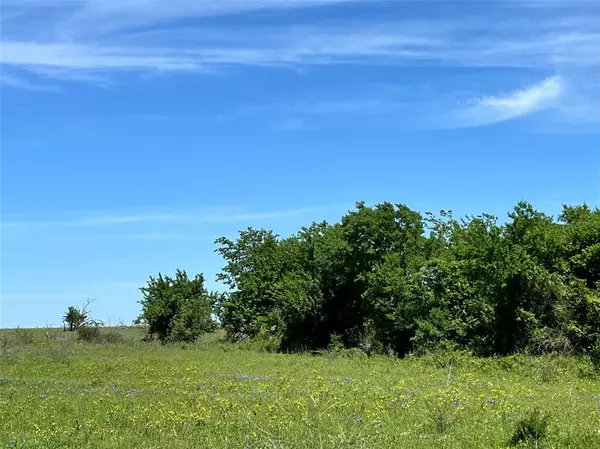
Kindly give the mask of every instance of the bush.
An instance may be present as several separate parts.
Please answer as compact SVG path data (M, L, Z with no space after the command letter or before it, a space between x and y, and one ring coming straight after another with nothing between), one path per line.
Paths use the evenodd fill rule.
M106 343L113 344L121 344L126 342L126 339L124 335L117 331L111 330L101 334L101 340Z
M346 348L340 335L335 333L331 335L330 343L327 348L326 354L330 357L335 358L339 357L344 358L359 359L363 358L367 358L369 354L364 350L360 347L356 347Z
M275 353L280 349L281 341L277 336L272 336L266 330L262 330L253 337L245 339L242 341L234 342L233 347L244 350L263 353Z
M333 353L339 353L346 349L341 336L335 333L334 332L331 336L330 342L327 348L328 352Z
M101 334L99 326L82 326L77 329L77 334L78 340L85 342L101 342Z
M546 436L549 423L549 414L542 413L537 407L518 421L514 432L509 442L509 446L515 446L521 443L534 443L537 447L541 441Z
M203 275L198 275L193 279L189 279L185 271L177 270L175 278L159 274L157 278L151 277L146 286L141 288L144 297L140 302L142 310L139 320L148 324L148 330L150 338L156 336L161 342L174 341L193 342L202 334L216 330L216 324L211 316L213 305L213 298L204 287L204 279Z
M565 206L558 220L536 210L527 202L520 202L509 215L510 220L502 225L495 216L487 214L456 219L448 212L423 215L400 204L383 203L370 207L360 202L336 223L314 223L283 239L267 229L240 231L238 240L219 238L217 251L224 259L225 265L218 279L230 289L218 302L219 318L231 341L254 336L264 327L283 342L279 350L322 350L328 347L332 333L340 334L345 347L357 347L369 354L389 352L404 356L415 351L466 349L483 356L502 356L518 353L567 355L588 352L600 339L598 324L600 317L599 271L600 249L600 209L593 210L586 206ZM173 316L161 324L167 328L173 323Z
M117 331L113 330L109 330L105 332L102 331L100 326L82 326L77 329L77 336L79 341L90 343L97 343L120 344L125 343L127 340L124 335Z
M14 330L14 335L15 341L19 344L30 344L34 343L36 339L33 330L29 329L22 329L18 327Z

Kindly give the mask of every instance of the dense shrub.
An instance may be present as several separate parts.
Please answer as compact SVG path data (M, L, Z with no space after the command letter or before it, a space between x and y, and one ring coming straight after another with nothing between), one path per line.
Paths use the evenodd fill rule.
M204 279L202 275L198 275L193 279L189 279L185 271L177 270L174 278L160 274L156 278L151 277L146 286L141 288L144 297L140 302L142 306L142 313L138 321L147 323L150 336L154 336L163 342L172 341L179 341L192 342L203 333L215 330L216 325L211 316L213 305L213 296L207 292L204 286Z
M499 224L496 217L485 214L457 220L448 212L421 215L405 206L385 203L370 207L361 202L336 224L316 223L287 238L282 238L267 230L248 229L240 232L238 240L218 239L218 251L227 263L218 277L230 290L217 301L217 313L229 340L236 341L267 334L280 343L280 350L326 349L335 333L339 346L360 348L366 352L405 353L441 349L468 349L479 355L511 354L516 352L541 353L590 353L600 342L600 293L597 288L600 277L600 211L586 206L565 206L558 220L537 211L529 203L521 202L513 209L506 224ZM162 338L176 327L179 338L186 339L193 319L172 317L179 306L170 309L170 315L158 314L151 328ZM158 278L153 291L176 291L176 287Z
M76 329L78 340L85 342L101 342L101 332L99 326L81 326Z

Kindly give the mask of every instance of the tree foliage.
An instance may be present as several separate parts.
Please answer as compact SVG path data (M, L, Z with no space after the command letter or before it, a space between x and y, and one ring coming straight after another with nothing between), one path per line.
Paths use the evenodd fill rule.
M75 330L81 326L85 320L84 316L78 308L74 306L69 306L68 309L63 318L63 322L65 323L67 327L69 332L71 332Z
M177 270L174 278L160 274L156 277L151 276L146 286L141 288L143 297L140 303L142 307L142 312L138 320L147 324L150 335L156 337L163 342L172 341L184 341L191 342L204 333L215 330L215 323L211 316L213 305L213 296L207 292L204 286L204 278L201 274L190 279L185 271Z
M103 324L102 322L91 317L91 313L89 307L93 300L88 300L82 307L73 306L69 306L67 311L63 317L63 322L65 326L65 330L72 332L84 327L97 327Z
M262 333L278 339L282 350L327 348L332 338L348 347L360 347L368 351L394 351L399 354L439 347L466 348L485 355L519 352L586 351L600 344L600 211L586 206L565 206L558 220L536 210L528 203L520 201L502 225L494 216L486 214L455 219L450 212L420 214L401 204L384 203L369 207L360 202L336 224L315 223L284 239L267 230L245 229L235 241L225 238L218 239L218 252L227 262L218 278L230 289L218 303L218 316L230 339L250 338Z

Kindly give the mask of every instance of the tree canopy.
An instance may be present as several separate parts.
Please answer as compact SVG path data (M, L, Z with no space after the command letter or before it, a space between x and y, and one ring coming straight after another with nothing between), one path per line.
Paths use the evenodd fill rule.
M201 274L190 279L185 271L177 270L174 278L160 274L156 277L150 277L146 286L141 288L144 297L140 302L142 306L142 312L137 321L147 323L150 336L155 336L163 342L170 341L183 341L192 342L205 332L209 332L215 329L215 323L211 316L214 301L212 295L208 293L204 286L204 278Z
M255 336L262 333L277 339L281 350L317 349L327 347L333 335L348 347L360 347L367 351L393 351L398 354L438 347L467 348L481 355L506 354L526 350L533 352L562 351L586 351L600 343L600 211L586 206L565 206L557 219L535 210L527 201L517 204L505 224L499 224L496 217L486 214L455 219L450 212L420 214L404 205L385 202L372 207L359 203L337 223L315 223L284 239L268 230L249 228L240 232L237 240L219 238L217 251L226 261L219 278L230 290L218 300L217 311L221 324L231 340Z

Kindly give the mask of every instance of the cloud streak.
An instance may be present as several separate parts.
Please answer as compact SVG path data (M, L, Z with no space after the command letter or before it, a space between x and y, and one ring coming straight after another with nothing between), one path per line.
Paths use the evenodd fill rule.
M288 209L283 210L262 212L235 212L227 213L186 211L173 213L136 214L138 215L125 214L94 215L67 220L53 221L6 221L1 223L2 229L76 228L103 228L147 224L159 224L164 223L182 225L207 224L219 224L267 220L304 215L327 209L336 206L325 206L323 207ZM140 238L176 238L177 234L148 233L146 234L139 234ZM132 234L128 237L135 238Z
M530 86L504 95L483 97L469 100L466 106L452 113L448 123L448 127L469 127L487 125L513 119L555 107L559 106L561 98L564 93L564 84L561 76L552 76Z
M314 123L307 116L331 121L330 116L364 116L392 123L400 118L418 127L419 121L436 128L482 126L526 116L541 111L553 111L555 120L595 125L594 113L599 109L593 94L598 90L590 81L600 67L600 8L592 2L553 2L538 1L474 2L469 14L452 8L443 16L418 13L412 20L398 2L378 3L378 8L390 10L387 17L371 13L369 1L337 0L231 0L211 1L105 0L28 2L4 0L2 20L3 32L0 53L3 85L32 90L48 90L49 80L65 83L79 82L102 86L121 85L113 80L122 74L137 74L148 80L153 73L217 74L235 68L305 69L341 66L398 67L420 67L515 70L534 73L542 80L505 94L489 94L489 86L473 89L467 96L433 91L417 100L383 94L342 99L322 98L307 103L287 98L278 105L289 116L279 121L284 129L304 129ZM304 14L309 8L327 8L327 20L311 15ZM359 7L364 14L347 15L346 3ZM573 82L569 75L575 72L588 73L587 78ZM262 113L277 106L267 104Z
M600 15L600 7L583 13L542 14L528 20L520 15L521 10L513 5L514 12L495 20L485 16L437 19L383 21L342 19L309 25L301 21L283 26L275 20L259 25L252 20L252 13L265 10L278 11L311 7L334 7L350 0L300 1L296 0L248 1L182 1L166 2L150 0L88 0L87 2L9 3L2 21L4 31L0 59L1 64L12 69L56 79L74 78L91 81L100 73L111 74L129 71L194 72L213 73L233 65L279 67L344 64L361 64L409 66L490 67L545 68L558 66L591 67L600 65L600 30L597 25ZM228 16L241 14L248 19L240 24L215 26L207 17L217 15ZM180 26L180 21L186 19L195 25ZM36 27L25 26L33 21Z
M351 29L323 31L315 28L306 27L290 33L283 29L274 32L280 41L274 43L270 35L261 32L247 31L242 39L246 42L220 43L209 43L200 48L191 43L183 49L166 46L148 48L141 41L138 45L122 46L115 44L57 42L37 42L13 40L2 41L1 64L52 78L59 78L68 71L79 73L139 71L192 71L210 73L233 65L279 67L321 65L364 65L472 67L540 68L558 65L572 67L592 67L600 64L600 34L584 33L568 36L547 36L539 38L532 44L527 38L507 40L489 38L470 42L459 42L451 35L438 40L427 36L428 31L422 30L423 35L406 35L400 27L383 27L371 30Z
M51 300L74 301L79 302L90 296L89 293L93 292L92 297L96 296L96 293L114 293L137 292L143 283L139 281L132 281L126 282L122 281L120 282L83 282L69 285L68 288L60 292L44 292L40 291L20 292L0 292L0 303L3 301L17 302L24 301L53 301Z
M429 130L463 128L491 125L502 122L535 115L544 118L540 121L548 124L550 128L580 132L598 132L600 127L600 84L589 85L589 74L582 77L579 84L577 75L568 80L563 74L551 76L510 89L496 87L501 93L478 95L479 87L462 92L434 92L423 97L422 93L430 88L417 85L412 86L417 93L407 93L402 85L396 91L389 86L369 91L350 98L334 100L321 100L317 98L300 102L293 101L252 105L238 111L238 117L232 116L231 120L238 118L244 120L272 118L284 114L291 121L302 122L306 129L322 125L347 127L349 123L358 123L362 126L405 128Z
M125 234L109 235L109 237L121 239L126 240L180 240L185 238L188 239L191 237L183 234L169 233L132 233L130 234Z
M270 10L277 11L333 5L355 0L205 0L172 0L168 2L156 0L86 0L69 18L65 24L64 34L76 37L84 33L103 34L148 25L158 25L182 19L234 15ZM56 2L62 5L64 2Z

